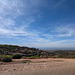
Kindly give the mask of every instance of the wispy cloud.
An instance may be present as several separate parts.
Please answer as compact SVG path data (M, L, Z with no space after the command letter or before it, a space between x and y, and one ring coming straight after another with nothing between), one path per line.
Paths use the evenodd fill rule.
M62 25L56 28L55 31L57 32L57 36L62 37L70 37L74 36L75 31L73 27L75 25L73 24L65 25L65 23L62 27Z
M31 13L30 9L31 9L28 4L30 3L27 1L26 1L18 0L20 1L16 0L10 0L12 1L7 0L3 0L1 1L0 2L0 35L15 36L23 36L30 35L26 29L28 27L29 27L30 24L35 21L35 18L30 16L26 17L26 16L29 12L29 15ZM19 22L20 24L21 25L17 25L16 19L19 18L21 17L19 16L23 16L24 14L25 18L24 20ZM31 4L30 6L33 8L33 7Z
M35 17L34 19L33 15L38 12L38 6L39 6L41 1L39 0L38 1L36 0L31 1L33 0L26 1L28 0L18 0L20 1L16 0L10 0L12 1L6 0L0 0L0 32L1 30L0 34L4 34L3 35L6 33L14 34L17 35L14 33L21 33L18 35L23 35L21 34L23 31L23 34L29 32L25 30L27 29L25 28L30 27L28 26L32 24L31 23L35 21ZM16 19L21 18L22 18L23 15L24 17L23 16L23 21L21 20L22 21L17 21L21 24L20 25L16 25L19 23L17 23ZM33 11L34 10L36 11Z
M60 7L66 0L60 0L56 2L55 0L46 0L48 1L44 0L9 0L11 1L7 0L0 0L0 36L2 36L6 38L14 38L19 39L19 41L23 43L25 45L39 47L45 47L43 46L47 47L54 46L54 44L57 46L61 44L62 46L62 43L69 41L67 40L62 40L59 38L64 37L72 37L74 35L75 31L72 25L72 28L71 25L73 24L67 25L69 24L65 25L62 26L61 24L59 27L57 26L52 29L49 32L49 27L48 29L45 28L43 28L45 32L46 31L48 30L48 33L43 32L41 28L41 30L37 29L40 28L41 25L39 25L39 27L33 30L34 29L30 29L33 28L32 25L33 22L34 24L37 20L37 17L39 20L38 15L39 17L42 12L43 14L43 11L41 9L45 7L46 8L50 9L48 10L55 9L56 9ZM59 40L56 40L57 36ZM35 26L36 28L36 23Z
M55 47L59 48L63 48L64 46L64 48L75 47L74 45L75 45L75 40L61 40L59 41L53 41L55 42L48 41L44 41L39 43L39 42L26 43L23 43L24 45L32 47L39 47L42 48L40 47L46 48L44 47L48 48L52 47L50 48L54 47L55 49ZM71 43L68 42L72 42L73 44L73 46ZM69 43L70 44L63 44L65 43Z

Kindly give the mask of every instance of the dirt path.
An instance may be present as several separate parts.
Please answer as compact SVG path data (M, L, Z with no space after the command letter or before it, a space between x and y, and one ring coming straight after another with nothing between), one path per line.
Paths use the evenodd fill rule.
M33 59L31 60L36 62L31 63L27 64L29 63L14 64L6 65L0 65L0 75L75 75L75 59L37 59L33 60ZM45 62L37 62L39 61L47 61Z

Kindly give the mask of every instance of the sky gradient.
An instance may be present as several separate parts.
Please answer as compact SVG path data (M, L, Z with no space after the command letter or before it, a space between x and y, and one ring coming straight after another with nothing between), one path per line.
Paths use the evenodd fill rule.
M45 48L56 47L54 48L58 47L60 48L61 47L71 48L75 47L75 1L73 0L0 0L0 44L8 44L19 45L23 46L36 47L40 48L40 47Z

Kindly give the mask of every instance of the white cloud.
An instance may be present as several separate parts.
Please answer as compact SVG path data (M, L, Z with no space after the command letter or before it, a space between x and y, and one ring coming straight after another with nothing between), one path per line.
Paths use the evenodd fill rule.
M64 45L63 43L68 41L70 40L65 40L55 41L55 42L43 40L41 43L41 41L39 42L25 43L22 43L27 46L27 45L31 47L68 47L68 45Z
M75 35L74 33L75 33L74 27L73 29L74 24L65 24L67 25L64 24L62 25L58 26L60 27L55 27L54 30L52 30L53 33L57 33L53 36L62 37L71 37Z
M11 1L7 0L0 0L0 34L3 35L18 36L30 35L30 32L25 28L29 27L29 25L35 21L35 18L32 16L35 12L36 14L37 9L36 8L39 6L40 1L34 0L36 1L33 1L29 0L30 1L26 0L22 1L24 0L9 0ZM25 17L25 21L20 21L21 25L17 25L16 19L20 17L21 16L25 16L24 19ZM35 11L32 10L36 9ZM35 4L38 3L38 5ZM33 32L32 34L34 34Z
M60 46L60 44L68 40L62 40L53 42L53 40L51 40L52 38L59 37L59 38L62 37L66 37L73 36L75 31L73 28L65 26L64 28L64 26L55 28L56 29L53 29L54 32L53 33L56 33L57 31L57 34L52 34L52 33L50 34L42 33L42 31L37 30L33 29L35 30L31 30L27 29L30 28L32 23L36 21L36 17L34 17L35 13L37 16L40 15L40 11L41 12L39 8L42 7L48 7L47 4L48 3L44 3L47 1L39 0L0 0L0 36L4 36L5 38L8 37L8 38L11 37L19 38L19 40L21 41L21 39L23 43L24 42L27 40L31 43L30 46L41 47L45 47L43 46L47 47L54 46L52 47L56 46ZM53 8L54 4L57 8L58 7L64 2L62 0L56 3L53 3L55 2L51 0L52 4L51 6L49 3L50 8ZM22 15L24 19L20 21L21 20L17 21L15 20L18 19L22 17ZM18 23L16 22L20 22L22 24L18 25L17 25ZM26 45L28 44L29 47L29 43L28 43L24 44ZM25 38L20 38L20 37L24 36L23 37Z
M9 16L14 16L19 14L20 15L21 10L22 12L21 8L22 6L19 1L15 0L17 1L11 0L12 1L6 0L0 0L0 14L2 14L2 16L11 15Z

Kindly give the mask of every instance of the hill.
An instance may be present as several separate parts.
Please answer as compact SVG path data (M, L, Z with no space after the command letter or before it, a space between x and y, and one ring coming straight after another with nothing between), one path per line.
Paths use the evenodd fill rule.
M21 47L23 46L11 45L0 45L0 55L9 55L20 54L28 57L31 56L37 56L41 57L39 56L44 57L58 58L75 58L75 50L50 50L52 51L47 50L43 51L45 50L40 50L36 48L24 47L25 46Z
M50 53L50 57L59 58L75 58L75 50L56 50L50 51L48 50L46 51Z
M40 50L35 48L24 47L23 45L23 47L15 45L0 45L0 55L5 55L18 54L26 55L27 57L27 55L30 56L35 56L33 55L42 56L40 55L45 56L49 56L50 53L45 51Z

